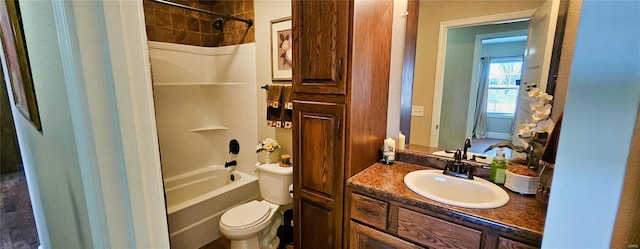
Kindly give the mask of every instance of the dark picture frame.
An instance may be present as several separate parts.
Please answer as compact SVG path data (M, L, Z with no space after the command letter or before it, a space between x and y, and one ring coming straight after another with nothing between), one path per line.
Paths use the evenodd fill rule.
M42 131L38 109L35 94L25 40L23 32L22 23L18 1L10 0L0 0L0 37L4 54L3 67L9 77L5 79L10 81L12 93L16 107L20 112L26 118L35 126L38 131Z

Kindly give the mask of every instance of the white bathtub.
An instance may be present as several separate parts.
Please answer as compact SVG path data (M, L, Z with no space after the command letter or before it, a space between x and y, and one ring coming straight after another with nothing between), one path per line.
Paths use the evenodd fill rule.
M251 175L238 171L230 171L231 168L226 168L216 165L168 178L164 180L166 197L171 247L175 249L190 248L198 248L220 237L218 226L221 215L227 210L232 207L259 197L257 178ZM233 176L234 180L229 179Z

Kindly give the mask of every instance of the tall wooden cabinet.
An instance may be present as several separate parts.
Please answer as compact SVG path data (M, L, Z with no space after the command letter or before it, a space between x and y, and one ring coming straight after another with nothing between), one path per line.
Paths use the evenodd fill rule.
M293 148L294 160L294 235L295 248L312 249L347 248L349 240L345 233L349 231L350 223L343 212L346 179L380 160L380 151L386 132L386 124L393 2L389 0L378 1L362 0L313 0L309 1L293 0L292 7L294 58L293 74L294 106Z

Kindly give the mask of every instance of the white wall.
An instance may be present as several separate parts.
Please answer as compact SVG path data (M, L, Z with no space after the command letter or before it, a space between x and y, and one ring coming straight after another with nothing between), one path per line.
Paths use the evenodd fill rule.
M483 44L481 50L480 56L483 57L487 56L498 57L520 56L524 56L524 52L526 48L526 41L519 42L513 42L493 44Z
M258 139L262 140L268 137L276 139L283 147L282 154L292 154L292 129L266 127L266 91L258 87L268 84L272 84L271 77L271 50L270 29L271 21L273 20L291 16L291 1L283 0L254 0L254 8L255 14L254 18L255 30L256 60L256 83L255 87L257 90L257 120Z
M611 241L627 163L629 156L631 140L640 102L640 46L640 34L636 25L640 22L640 1L583 1L582 9L565 108L551 195L547 215L542 246L546 248L608 248Z
M91 248L93 244L82 183L81 172L78 157L62 65L51 1L21 1L20 6L33 79L42 126L42 133L38 132L24 116L20 114L13 103L13 96L9 94L28 185L40 242L44 248ZM8 89L10 85L5 74Z

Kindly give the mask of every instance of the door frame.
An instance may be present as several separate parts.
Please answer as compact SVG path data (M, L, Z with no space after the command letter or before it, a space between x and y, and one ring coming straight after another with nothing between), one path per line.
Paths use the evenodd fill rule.
M479 78L478 73L478 67L480 59L480 55L482 51L482 40L487 39L505 37L517 36L524 35L528 35L527 29L524 31L510 31L490 33L476 35L475 42L473 62L471 81L470 86L469 101L467 113L467 121L474 119L475 113L476 104ZM467 122L465 137L471 137L473 132L474 122ZM509 137L504 139L510 139L510 133Z
M170 248L169 238L159 154L147 43L142 1L51 1L58 31L61 55L78 154L93 248ZM102 121L111 122L107 126Z
M528 20L529 18L537 9L531 9L512 12L466 18L440 22L438 44L438 45L434 86L433 109L431 122L430 147L438 147L439 135L439 128L444 74L445 56L448 30L454 28L469 27L474 26L522 21Z

